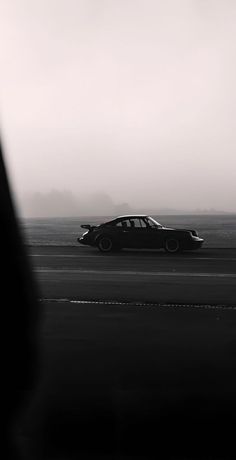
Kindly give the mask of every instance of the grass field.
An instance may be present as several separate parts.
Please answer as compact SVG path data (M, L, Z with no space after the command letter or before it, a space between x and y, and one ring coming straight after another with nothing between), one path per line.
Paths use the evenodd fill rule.
M24 219L21 224L26 244L39 246L44 245L75 246L78 244L76 238L84 232L80 225L84 223L99 224L112 218L112 216L96 217L90 217L37 219ZM222 215L174 215L152 216L163 225L178 228L183 228L196 229L205 240L204 247L212 247L225 248L236 247L236 214L226 214Z

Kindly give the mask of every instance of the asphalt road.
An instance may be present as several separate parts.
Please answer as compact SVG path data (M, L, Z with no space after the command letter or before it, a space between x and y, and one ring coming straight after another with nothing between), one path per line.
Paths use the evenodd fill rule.
M197 252L187 252L180 255L168 255L161 251L123 251L119 253L103 255L93 248L81 247L30 247L31 259L39 285L40 294L41 298L58 299L91 300L164 303L225 305L234 306L236 302L236 249L202 249Z
M29 251L39 285L41 298L40 347L40 376L36 390L21 423L19 438L25 460L51 459L74 460L78 458L108 460L146 459L179 460L230 460L236 458L235 441L236 411L236 366L236 314L235 305L236 249L208 249L173 257L160 252L125 251L119 254L102 255L94 249L79 247L31 247Z

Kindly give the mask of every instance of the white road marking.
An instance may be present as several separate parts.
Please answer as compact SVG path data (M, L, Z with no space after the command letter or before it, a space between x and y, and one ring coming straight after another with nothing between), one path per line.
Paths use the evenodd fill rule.
M236 306L229 306L222 304L215 305L209 304L188 304L166 303L161 303L129 302L116 301L112 300L110 301L94 300L74 300L66 298L59 299L51 298L41 298L40 301L43 302L59 303L62 302L78 304L89 304L94 305L92 304L105 305L117 305L133 307L151 307L182 308L180 307L187 308L212 309L229 310L236 310Z
M97 270L75 269L57 269L41 268L37 268L33 270L38 273L68 273L87 274L110 275L115 275L122 276L120 275L135 276L160 276L183 277L206 277L227 278L236 278L236 273L211 273L177 272L151 272L143 271L109 270Z
M93 258L97 256L93 255L84 255L66 254L31 254L31 257L43 257L58 258L62 257L71 258L79 258L83 257L88 258Z

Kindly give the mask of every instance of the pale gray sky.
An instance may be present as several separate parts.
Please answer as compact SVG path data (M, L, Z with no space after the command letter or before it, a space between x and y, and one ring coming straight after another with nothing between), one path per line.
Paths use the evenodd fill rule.
M127 202L134 206L167 207L182 209L211 207L236 212L236 0L1 0L0 13L0 45L1 73L0 78L1 126L11 180L20 207L24 205L24 194L37 191L47 193L53 190L68 190L80 197L92 192L107 192L116 203Z

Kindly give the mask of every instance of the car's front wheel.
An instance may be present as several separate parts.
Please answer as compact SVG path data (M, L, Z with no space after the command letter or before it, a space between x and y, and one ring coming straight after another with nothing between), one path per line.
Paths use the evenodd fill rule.
M97 246L100 251L101 252L106 253L110 252L114 250L114 244L112 240L109 236L104 236L100 238L99 239L97 245Z
M175 238L170 238L166 240L164 246L165 251L169 253L178 253L181 249L179 240Z

